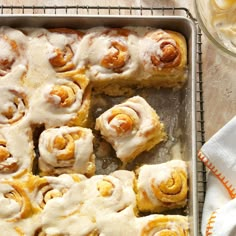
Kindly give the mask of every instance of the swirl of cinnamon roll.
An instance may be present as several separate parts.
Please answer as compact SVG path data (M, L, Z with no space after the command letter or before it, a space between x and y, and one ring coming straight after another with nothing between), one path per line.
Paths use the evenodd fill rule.
M22 119L26 113L27 107L28 106L27 97L25 93L24 93L22 89L13 87L1 87L0 90L1 95L0 114L0 126L3 125L10 125L15 123Z
M134 199L132 193L129 194L129 196L124 196L126 190L121 181L116 178L110 176L106 176L100 177L102 176L98 177L94 177L91 181L91 190L95 195L96 200L100 205L101 203L101 207L107 210L112 211L119 212L123 210L131 204L133 204L131 199ZM93 202L93 196L90 201ZM130 200L128 200L128 197L130 197Z
M50 175L68 173L79 173L89 175L93 175L95 170L95 166L94 161L95 157L93 153L93 136L91 130L86 128L63 126L59 128L52 128L48 129L41 133L39 140L39 153L40 151L39 166L40 170L43 175Z
M157 144L165 139L166 135L164 131L164 125L160 121L158 116L154 110L141 96L136 96L131 98L120 104L116 105L103 113L103 114L96 119L96 124L95 129L99 130L106 141L112 145L116 152L117 156L121 161L125 163L130 161L142 152L146 150L149 150Z
M137 36L132 30L128 29L104 28L95 28L92 30L87 32L80 44L80 54L78 55L78 59L84 66L88 68L89 77L97 89L98 85L100 90L104 87L109 86L110 80L122 79L122 84L130 82L129 78L137 72L138 66L137 55L137 50L135 47L135 41L137 41Z
M110 37L114 37L113 41L112 39L111 41L106 54L105 54L103 58L101 58L100 65L104 67L105 68L113 70L115 72L119 73L121 72L121 68L124 67L130 58L130 56L128 50L128 46L126 42L119 39L119 37L123 38L127 38L131 32L130 30L124 29L108 29L110 30L105 30L102 35L107 35Z
M72 185L86 179L86 177L82 175L75 174L71 175L64 174L57 177L47 176L41 178L37 176L31 176L30 180L28 184L29 189L30 189L32 201L36 204L36 208L39 208L40 211L44 209L45 205L52 199L59 197L61 197L70 189Z
M62 77L58 77L55 81L48 82L35 91L30 101L30 111L32 123L44 123L46 128L66 125L73 126L75 125L80 126L86 126L88 118L88 112L90 104L91 87L88 85L89 81L85 74L81 72L77 71L73 71L69 72L65 72Z
M47 101L53 105L60 108L69 108L74 111L80 108L82 102L82 98L83 92L77 84L71 81L63 80L59 80L58 84L49 85L48 91Z
M135 194L133 190L134 173L127 171L117 171L110 175L96 175L82 181L76 184L74 184L62 198L63 199L55 198L47 203L44 209L44 214L49 214L52 210L50 209L55 209L56 219L57 217L66 219L72 217L88 216L93 221L97 222L100 217L104 217L104 214L118 214L124 211L129 207L134 208L136 204Z
M151 61L155 67L164 68L175 67L179 65L181 61L181 54L179 46L177 42L172 39L170 34L168 34L168 31L158 30L156 31L147 33L145 37L153 41L158 44L158 46L161 51L161 53L157 51L156 52L155 54L151 54L150 56Z
M1 49L0 56L0 78L8 74L20 65L26 65L27 59L25 55L26 53L28 38L19 30L10 27L6 27L2 26L1 28L0 26L0 45Z
M45 207L42 213L42 227L40 233L44 233L46 235L51 235L52 231L56 235L66 235L75 236L79 235L90 236L97 236L99 235L96 224L96 219L88 214L82 213L80 211L81 204L76 198L80 199L80 194L71 196L70 193L73 188L61 198L55 198L48 202ZM68 200L68 196L70 197Z
M140 40L139 45L140 54L140 58L144 68L144 74L145 72L148 79L147 84L149 83L149 86L153 85L157 85L163 87L171 87L175 86L182 85L186 79L187 57L187 48L185 38L179 33L173 31L157 29L157 30L148 31Z
M47 35L48 40L51 46L50 48L49 46L50 51L49 56L49 61L57 73L69 71L75 68L75 64L73 60L75 52L76 52L77 45L80 41L83 36L83 33L79 31L66 28L56 28L54 29L50 29Z
M81 207L80 212L98 218L102 216L106 211L106 214L118 213L122 212L129 207L135 208L136 203L135 194L133 188L134 174L131 172L123 170L124 171L116 171L109 175L96 175L78 184L78 186L71 191L79 192L83 189L87 189L81 195L78 199L79 201L83 202L83 206Z
M152 165L145 165L140 168L138 172L137 187L137 204L140 211L161 212L168 209L179 208L184 207L187 202L187 194L188 190L187 179L187 171L185 162L178 160L174 160L162 164Z
M163 236L170 236L168 235L175 236L189 236L189 227L188 218L184 216L176 215L151 215L149 216L140 218L139 220L142 221L141 225L141 229L140 236L150 236L154 235Z
M14 62L16 57L19 56L19 52L17 44L14 40L9 39L6 35L1 35L0 33L0 46L2 49L0 55L0 76L4 76L5 75L10 71L12 66Z
M1 181L0 186L0 203L5 206L1 209L0 214L0 218L1 218L10 222L12 221L16 221L29 217L32 213L32 209L30 200L25 190L24 189L24 185L20 182L14 181Z
M19 167L18 161L13 157L7 147L7 143L6 140L0 138L0 173L5 174L12 173L16 172Z

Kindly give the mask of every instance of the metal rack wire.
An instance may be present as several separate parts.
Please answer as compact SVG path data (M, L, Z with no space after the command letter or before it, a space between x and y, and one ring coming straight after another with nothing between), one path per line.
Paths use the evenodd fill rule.
M203 99L202 60L202 34L197 22L192 15L188 9L183 7L141 7L143 6L137 7L111 6L81 6L77 5L55 6L13 6L6 6L2 5L0 8L0 14L55 14L53 15L60 14L83 15L95 14L100 15L133 15L174 16L172 15L180 16L184 16L191 19L196 25L197 29L197 40L196 44L197 48L196 65L197 72L196 81L196 104L197 112L196 116L197 124L197 149L198 151L205 141L204 120L204 103ZM198 176L198 190L199 212L199 222L201 222L202 211L206 188L206 172L204 166L199 160L197 164Z

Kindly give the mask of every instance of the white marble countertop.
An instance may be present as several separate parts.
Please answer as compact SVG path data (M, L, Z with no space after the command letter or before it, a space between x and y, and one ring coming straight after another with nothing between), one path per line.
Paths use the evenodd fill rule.
M207 140L219 129L236 114L236 80L235 78L236 72L234 72L235 68L235 62L232 61L219 54L219 52L206 40L204 34L202 38L203 42L202 52L203 51L202 59L203 61L203 81L204 105L205 114L204 112L205 128L205 138ZM125 0L73 0L48 0L44 1L36 0L0 0L0 5L16 5L20 6L25 5L38 5L43 6L68 5L109 6L125 6L160 7L164 6L165 7L187 7L194 16L195 14L193 7L193 0L135 0L131 1Z

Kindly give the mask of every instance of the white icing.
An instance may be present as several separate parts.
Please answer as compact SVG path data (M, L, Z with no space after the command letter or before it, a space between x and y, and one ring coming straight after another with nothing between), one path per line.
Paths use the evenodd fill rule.
M233 0L208 0L208 6L206 6L208 10L208 14L207 17L210 16L210 18L208 22L206 22L209 27L210 30L218 40L229 50L235 53L236 53L236 33L235 29L236 19L235 21L236 2Z
M46 186L46 193L45 191L44 185L40 186L41 188L38 189L36 185L35 187L35 191L32 193L31 194L31 200L32 202L36 202L39 204L44 201L46 202L47 204L49 199L44 199L47 198L47 191L47 190L53 194L53 192L56 193L60 192L61 193L61 197L68 189L70 189L73 184L75 184L75 182L71 175L63 174L57 177L49 176L42 177L44 178L42 179L46 179L47 182L49 187ZM86 177L82 175L77 175L79 179L79 181L82 181L86 179ZM46 194L46 196L44 196L45 194Z
M15 172L6 174L6 173L0 171L0 177L1 179L8 178L11 176L16 176L16 175L21 173L25 170L31 171L32 167L32 163L34 155L33 152L33 144L29 137L31 132L30 129L22 125L17 125L13 126L10 126L1 128L0 130L0 134L6 142L6 147L11 156L7 160L7 162L6 161L2 163L0 161L0 167L3 163L5 165L8 162L16 162L18 166L17 170Z
M21 212L21 207L18 202L10 198L5 197L4 194L6 194L12 191L14 191L14 188L7 184L0 184L0 205L5 207L1 207L0 216L0 220L3 219L8 219L13 218L19 216L20 210Z
M14 52L12 52L12 49L8 42L7 42L1 38L0 39L0 45L1 49L0 56L0 61L1 59L5 60L6 59L10 61L14 59Z
M13 62L9 71L2 71L1 64L0 67L0 73L1 75L1 71L4 76L9 74L16 67L24 65L24 67L27 63L27 58L25 55L25 51L27 47L28 39L22 32L16 29L13 29L9 27L2 27L4 26L0 27L0 35L5 35L6 38L7 36L7 41L0 37L1 52L0 53L0 60L2 59L6 59ZM12 47L8 42L9 41L13 41L16 45L16 52Z
M83 232L87 234L93 230L96 229L104 235L111 230L109 222L115 227L121 226L118 221L112 221L112 219L121 220L120 223L124 222L128 223L128 221L133 222L135 216L134 215L133 208L135 205L135 195L133 191L133 181L134 175L132 172L124 171L113 173L113 176L108 176L98 175L73 185L67 193L61 198L57 198L53 199L45 206L43 214L43 222L46 232L60 232L67 233L70 235L76 235L76 232ZM110 181L114 187L111 196L101 196L98 190L98 183L104 179ZM135 232L135 228L129 228L127 224L127 227L117 229L117 232ZM132 224L128 225L132 227Z
M8 124L8 121L11 120L14 122L21 118L23 116L24 116L26 108L25 106L23 96L22 98L21 93L24 94L24 90L20 88L14 87L13 88L9 87L0 87L0 92L2 100L1 101L2 104L0 106L0 125L3 124ZM13 117L7 117L9 116L5 115L10 109ZM16 102L17 99L17 104Z

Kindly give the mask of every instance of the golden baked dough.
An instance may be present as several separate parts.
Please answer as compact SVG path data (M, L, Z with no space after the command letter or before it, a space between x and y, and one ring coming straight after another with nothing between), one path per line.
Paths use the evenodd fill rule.
M11 154L7 148L6 143L7 142L3 139L0 139L0 172L5 173L11 173L16 171L19 167L17 162L18 161L13 159L13 160L9 162L8 160L13 157L11 155Z
M51 54L49 58L49 61L52 66L55 70L56 72L60 73L73 70L76 66L74 62L73 63L73 58L76 52L75 49L74 44L78 44L84 34L80 31L66 28L56 28L52 29L49 29L49 33L47 33L48 40L51 44L53 48ZM63 36L67 38L66 43L62 46L55 39L57 37L61 37L59 36ZM56 43L60 45L58 47Z
M147 151L154 147L157 144L166 139L166 134L164 130L164 125L160 121L159 117L156 113L151 107L141 96L135 96L122 103L114 106L105 112L100 116L96 120L96 124L95 129L99 130L104 139L112 145L116 152L117 157L123 162L126 163L131 161L137 156L144 151Z
M138 37L136 36L136 32L130 29L120 28L110 28L98 27L89 31L82 39L80 47L80 55L78 55L78 59L86 69L92 85L95 91L100 93L103 92L111 96L123 94L124 90L128 91L126 86L133 84L133 79L137 74L139 65L138 62L138 58L136 55L136 44Z
M46 81L40 86L33 84L34 92L30 98L29 103L30 114L29 118L29 122L33 124L44 124L45 128L58 127L67 125L70 126L80 126L84 127L87 126L90 104L91 86L89 85L89 81L85 74L85 72L81 70L72 70L74 71L69 71L51 78L51 81Z
M0 35L0 44L1 48L4 48L4 50L8 50L8 52L6 52L6 55L0 55L0 76L3 76L7 74L11 69L11 67L15 60L15 56L16 58L19 54L18 47L15 41L10 39L5 35Z
M8 27L1 26L0 29L0 45L1 49L0 56L0 79L4 78L15 70L22 66L26 66L27 65L26 52L28 38L19 30Z
M59 128L53 128L47 129L41 133L39 140L39 151L40 155L39 160L39 169L41 175L57 175L65 173L79 173L84 174L90 176L94 174L95 170L95 157L93 153L93 135L90 129L78 127L73 127L63 126Z
M26 185L28 190L29 196L33 206L35 212L37 213L42 211L47 203L51 200L58 197L61 197L75 184L86 179L87 178L83 175L73 174L67 175L69 174L64 174L57 177L49 176L42 177L30 175L28 178L27 183Z
M33 147L33 143L31 137L31 130L24 127L24 132L22 131L22 127L7 126L0 128L0 179L8 179L13 177L15 179L24 177L27 173L31 173L32 169L33 162L34 156Z
M65 72L62 77L58 79L58 81L54 84L50 85L49 93L46 96L47 102L55 109L63 115L67 113L72 114L71 119L66 123L69 125L86 126L87 124L88 114L90 106L90 99L91 89L89 85L89 80L85 75L83 71L71 71L69 72Z
M1 202L5 202L5 206L1 209L0 214L0 219L4 219L8 222L13 222L22 220L22 219L30 217L32 214L32 207L30 199L26 191L25 192L25 187L23 183L19 181L5 180L4 180L0 182L0 196Z
M140 217L141 225L140 236L150 236L154 235L167 236L188 236L190 235L189 230L188 218L184 216L176 215L151 215L153 216L149 216L141 218Z
M185 38L179 33L174 31L158 29L154 30L148 31L140 41L140 57L145 73L144 77L141 83L143 86L168 87L181 87L187 79L187 47Z
M28 103L27 95L25 93L22 88L13 87L9 86L10 87L6 86L4 87L0 87L1 98L2 98L0 106L0 127L4 125L16 123L17 122L24 117L25 114L27 109Z
M188 176L185 162L180 160L174 160L162 164L150 165L145 165L141 166L137 173L138 177L137 178L136 186L137 196L137 203L138 209L142 212L154 212L158 213L169 209L180 208L185 206L187 202L188 184L187 185Z

